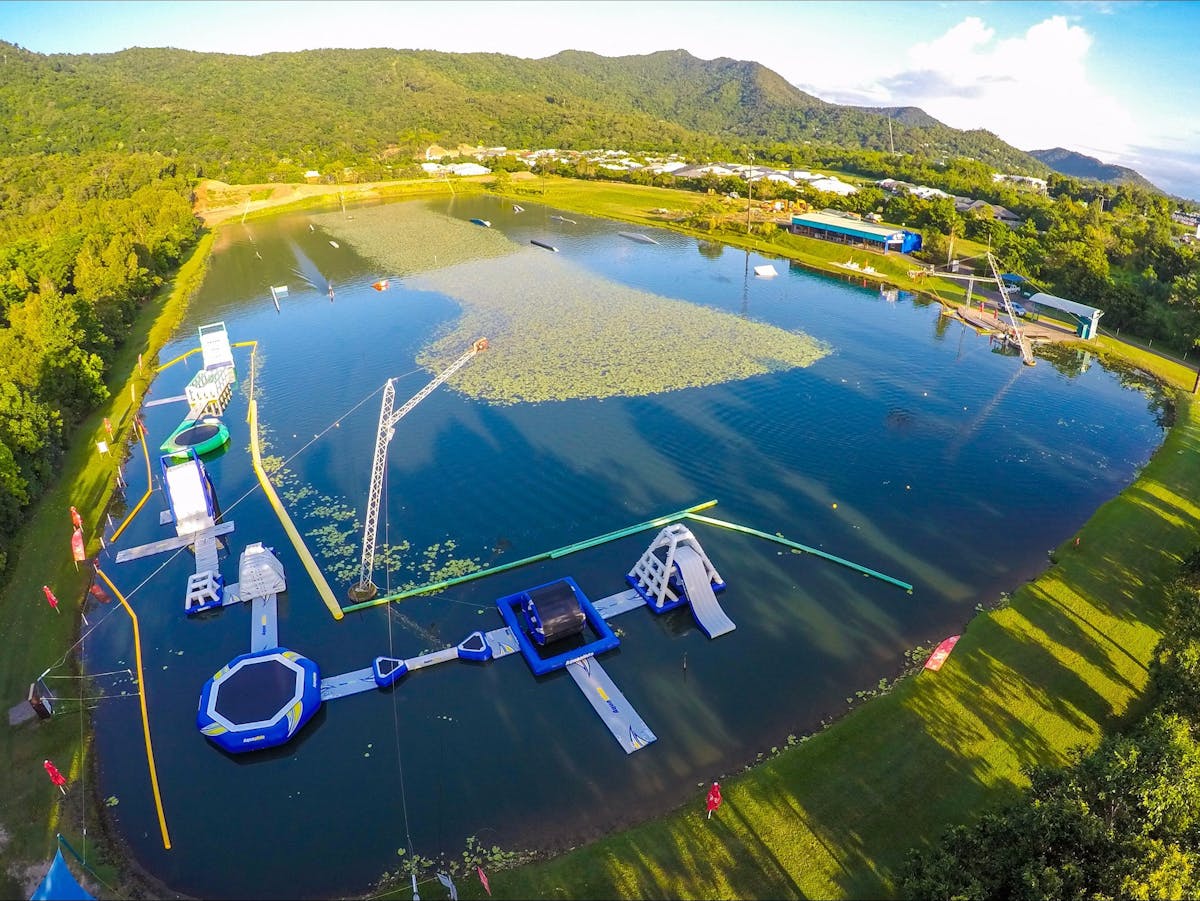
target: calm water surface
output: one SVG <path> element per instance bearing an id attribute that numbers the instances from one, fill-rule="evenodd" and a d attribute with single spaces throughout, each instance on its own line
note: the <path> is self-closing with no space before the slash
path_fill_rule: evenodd
<path id="1" fill-rule="evenodd" d="M 249 612 L 240 606 L 185 620 L 181 601 L 193 558 L 186 552 L 106 567 L 140 615 L 150 719 L 172 850 L 163 851 L 149 788 L 137 703 L 129 695 L 100 704 L 96 735 L 103 796 L 117 799 L 111 816 L 141 864 L 176 889 L 202 897 L 305 897 L 363 891 L 410 843 L 421 855 L 457 854 L 470 834 L 505 848 L 566 846 L 703 796 L 702 786 L 845 709 L 845 698 L 899 668 L 905 650 L 961 631 L 975 609 L 1044 569 L 1048 552 L 1133 479 L 1163 438 L 1158 403 L 1076 351 L 1028 369 L 933 307 L 739 251 L 652 229 L 658 247 L 619 237 L 629 226 L 570 213 L 571 226 L 532 202 L 520 217 L 497 199 L 433 200 L 448 217 L 486 217 L 527 255 L 531 237 L 553 241 L 564 259 L 596 276 L 808 333 L 834 350 L 811 368 L 647 397 L 489 407 L 443 386 L 400 423 L 390 449 L 381 541 L 407 539 L 417 551 L 453 540 L 455 555 L 497 565 L 714 499 L 721 503 L 708 514 L 786 536 L 913 583 L 913 595 L 811 556 L 788 554 L 774 544 L 700 524 L 691 527 L 730 587 L 720 598 L 738 629 L 710 643 L 684 610 L 658 618 L 640 610 L 618 618 L 623 645 L 602 664 L 659 738 L 656 744 L 627 758 L 563 672 L 537 681 L 518 657 L 483 665 L 452 663 L 407 676 L 396 689 L 329 702 L 291 745 L 256 755 L 225 756 L 196 732 L 194 712 L 203 681 L 249 645 Z M 302 532 L 320 527 L 339 505 L 363 513 L 382 381 L 396 375 L 398 403 L 426 384 L 413 357 L 457 316 L 457 305 L 413 279 L 395 280 L 386 294 L 369 288 L 383 268 L 295 214 L 224 231 L 202 290 L 163 361 L 195 346 L 197 325 L 224 320 L 233 341 L 258 339 L 260 415 L 272 449 L 316 495 L 292 507 Z M 330 619 L 248 466 L 245 396 L 239 392 L 227 412 L 232 450 L 209 465 L 227 519 L 237 524 L 223 571 L 235 581 L 237 554 L 253 540 L 277 548 L 290 583 L 280 605 L 280 642 L 314 659 L 326 676 L 366 666 L 378 654 L 412 655 L 500 625 L 494 598 L 570 574 L 594 600 L 618 592 L 653 531 L 421 599 Z M 98 607 L 85 650 L 94 673 L 133 665 L 132 639 L 125 614 Z M 157 522 L 166 500 L 158 490 L 121 541 L 125 547 L 174 534 Z M 180 420 L 182 404 L 144 411 L 154 448 Z M 196 358 L 159 375 L 150 397 L 181 395 Z M 145 488 L 139 453 L 128 466 L 131 501 Z M 773 280 L 754 279 L 752 266 L 768 261 L 781 271 Z M 278 314 L 267 290 L 271 284 L 290 286 Z M 130 688 L 117 677 L 98 678 L 115 696 Z M 236 351 L 243 388 L 250 355 Z"/>

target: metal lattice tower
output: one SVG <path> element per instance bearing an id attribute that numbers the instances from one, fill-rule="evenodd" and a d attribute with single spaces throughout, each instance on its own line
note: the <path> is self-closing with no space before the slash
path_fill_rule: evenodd
<path id="1" fill-rule="evenodd" d="M 372 580 L 380 504 L 382 491 L 387 449 L 397 423 L 440 385 L 461 369 L 479 353 L 488 348 L 487 338 L 481 338 L 472 344 L 471 348 L 456 360 L 401 407 L 393 412 L 394 398 L 394 378 L 385 383 L 380 413 L 365 520 L 363 544 L 359 580 L 350 590 L 351 598 L 357 601 L 368 600 L 376 594 L 377 589 Z"/>

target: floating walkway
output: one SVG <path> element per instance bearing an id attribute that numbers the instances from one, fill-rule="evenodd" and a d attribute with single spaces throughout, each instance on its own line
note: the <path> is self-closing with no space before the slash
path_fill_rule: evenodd
<path id="1" fill-rule="evenodd" d="M 658 739 L 628 702 L 607 673 L 593 656 L 589 655 L 581 659 L 572 661 L 565 667 L 577 686 L 627 754 L 641 749 Z"/>

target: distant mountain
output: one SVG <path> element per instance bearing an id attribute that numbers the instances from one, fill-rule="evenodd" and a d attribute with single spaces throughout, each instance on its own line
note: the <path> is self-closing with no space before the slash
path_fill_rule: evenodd
<path id="1" fill-rule="evenodd" d="M 884 116 L 902 124 L 923 128 L 938 127 L 946 128 L 947 126 L 918 107 L 905 106 L 907 107 L 845 107 L 849 109 L 878 114 Z"/>
<path id="2" fill-rule="evenodd" d="M 496 146 L 735 152 L 740 145 L 819 143 L 884 151 L 889 149 L 888 119 L 895 149 L 934 157 L 971 156 L 1003 171 L 1045 174 L 1045 165 L 986 131 L 956 131 L 915 108 L 880 110 L 827 103 L 798 89 L 775 72 L 755 62 L 728 59 L 700 60 L 682 49 L 615 58 L 568 50 L 540 61 L 487 53 L 461 54 L 391 49 L 321 50 L 246 56 L 139 47 L 111 54 L 42 55 L 0 41 L 8 59 L 0 89 L 0 156 L 110 148 L 146 151 L 193 160 L 206 175 L 238 177 L 298 165 L 344 166 L 413 155 L 435 141 L 454 148 L 461 141 Z"/>
<path id="3" fill-rule="evenodd" d="M 1162 193 L 1160 189 L 1135 170 L 1130 168 L 1112 164 L 1106 164 L 1096 158 L 1058 147 L 1050 149 L 1029 151 L 1030 155 L 1039 160 L 1057 172 L 1077 178 L 1089 179 L 1111 184 L 1129 184 L 1148 190 Z"/>

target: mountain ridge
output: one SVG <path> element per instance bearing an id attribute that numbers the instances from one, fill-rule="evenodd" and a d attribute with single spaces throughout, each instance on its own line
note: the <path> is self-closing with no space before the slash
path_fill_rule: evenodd
<path id="1" fill-rule="evenodd" d="M 240 177 L 293 159 L 322 165 L 376 160 L 400 147 L 414 155 L 433 142 L 582 149 L 608 146 L 633 150 L 737 152 L 746 146 L 797 145 L 809 142 L 883 151 L 891 148 L 932 158 L 970 156 L 1005 171 L 1046 172 L 1043 163 L 987 132 L 954 130 L 915 108 L 873 109 L 832 104 L 806 93 L 758 62 L 724 58 L 704 61 L 680 49 L 616 58 L 571 49 L 537 61 L 493 53 L 460 54 L 423 50 L 310 50 L 245 56 L 156 48 L 133 48 L 110 54 L 37 54 L 0 41 L 11 51 L 0 93 L 0 153 L 15 155 L 115 147 L 193 157 L 208 175 Z"/>
<path id="2" fill-rule="evenodd" d="M 1030 155 L 1044 163 L 1056 172 L 1076 178 L 1084 178 L 1111 184 L 1129 184 L 1160 193 L 1164 192 L 1134 169 L 1114 164 L 1107 164 L 1096 158 L 1060 147 L 1029 151 Z"/>

